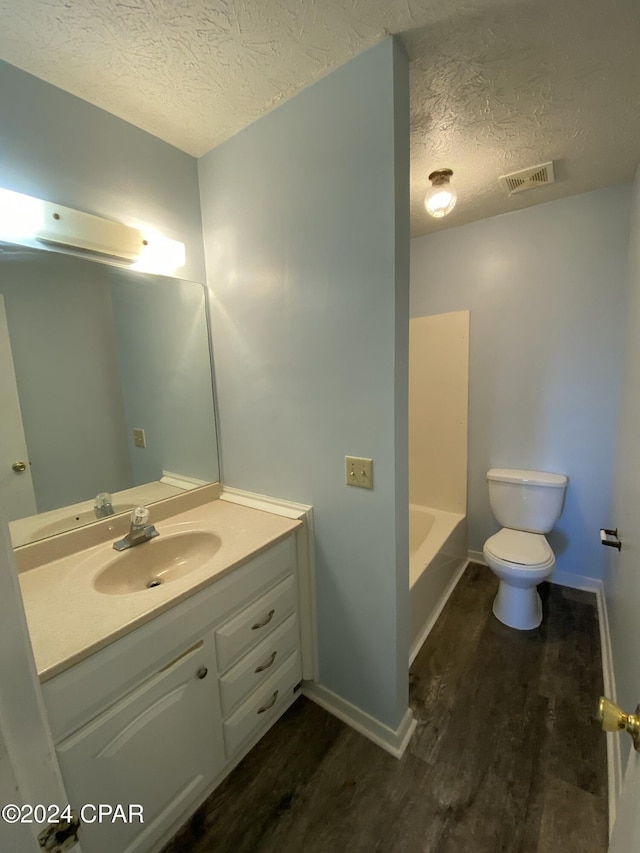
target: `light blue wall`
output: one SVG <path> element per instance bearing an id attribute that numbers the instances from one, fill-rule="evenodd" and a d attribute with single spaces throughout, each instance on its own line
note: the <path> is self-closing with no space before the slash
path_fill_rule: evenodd
<path id="1" fill-rule="evenodd" d="M 166 236 L 185 243 L 187 263 L 180 273 L 184 278 L 204 282 L 204 264 L 196 160 L 155 137 L 84 101 L 0 61 L 0 186 L 87 212 L 125 222 L 150 224 Z"/>
<path id="2" fill-rule="evenodd" d="M 485 475 L 490 466 L 517 467 L 563 472 L 571 478 L 564 513 L 550 539 L 559 569 L 585 576 L 602 578 L 605 556 L 599 541 L 599 528 L 610 523 L 611 477 L 614 455 L 626 301 L 630 187 L 621 184 L 411 240 L 411 316 L 470 309 L 469 549 L 481 551 L 484 540 L 498 528 L 490 510 Z"/>
<path id="3" fill-rule="evenodd" d="M 205 156 L 199 162 L 208 282 L 211 289 L 223 480 L 232 486 L 314 505 L 321 683 L 387 725 L 396 727 L 407 707 L 408 617 L 407 360 L 408 336 L 408 64 L 390 38 L 326 77 Z M 345 486 L 344 455 L 373 457 L 375 488 L 369 491 Z"/>

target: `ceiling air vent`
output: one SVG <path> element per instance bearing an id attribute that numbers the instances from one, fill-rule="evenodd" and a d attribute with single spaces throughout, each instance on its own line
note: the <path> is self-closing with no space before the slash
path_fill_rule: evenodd
<path id="1" fill-rule="evenodd" d="M 554 177 L 553 160 L 549 162 L 515 172 L 499 177 L 500 184 L 508 191 L 510 195 L 522 191 L 528 190 L 554 182 Z"/>

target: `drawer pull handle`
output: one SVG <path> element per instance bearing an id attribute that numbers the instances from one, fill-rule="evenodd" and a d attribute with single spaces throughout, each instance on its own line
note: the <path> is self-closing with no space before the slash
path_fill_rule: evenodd
<path id="1" fill-rule="evenodd" d="M 274 651 L 267 662 L 257 667 L 254 671 L 255 673 L 259 673 L 271 667 L 275 661 L 277 653 L 277 651 Z"/>
<path id="2" fill-rule="evenodd" d="M 198 679 L 203 679 L 207 676 L 208 672 L 208 668 L 203 666 L 198 669 L 196 674 L 197 674 Z"/>
<path id="3" fill-rule="evenodd" d="M 263 706 L 257 710 L 257 713 L 260 714 L 265 712 L 273 707 L 277 699 L 279 691 L 277 689 L 273 694 L 272 698 L 269 703 Z"/>
<path id="4" fill-rule="evenodd" d="M 261 628 L 267 625 L 272 619 L 275 613 L 275 609 L 272 609 L 265 618 L 262 622 L 255 623 L 252 627 L 252 630 L 256 630 Z"/>

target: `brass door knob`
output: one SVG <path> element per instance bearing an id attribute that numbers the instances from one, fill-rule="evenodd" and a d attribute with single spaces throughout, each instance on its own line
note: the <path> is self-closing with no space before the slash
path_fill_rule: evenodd
<path id="1" fill-rule="evenodd" d="M 599 701 L 596 719 L 601 723 L 603 731 L 613 732 L 625 730 L 631 735 L 635 750 L 640 752 L 640 704 L 636 709 L 635 714 L 625 714 L 622 709 L 606 697 L 602 696 Z"/>
<path id="2" fill-rule="evenodd" d="M 25 461 L 16 461 L 11 466 L 13 471 L 17 473 L 21 473 L 25 471 L 27 467 Z"/>

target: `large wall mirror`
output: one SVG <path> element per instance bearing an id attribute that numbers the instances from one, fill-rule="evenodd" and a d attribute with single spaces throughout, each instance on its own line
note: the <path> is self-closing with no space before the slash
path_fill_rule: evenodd
<path id="1" fill-rule="evenodd" d="M 152 502 L 219 479 L 219 475 L 206 291 L 202 284 L 143 273 L 68 254 L 0 243 L 0 505 L 9 522 L 14 547 L 93 522 L 109 509 L 107 499 L 95 497 L 108 492 L 115 513 L 128 511 L 137 504 Z"/>

